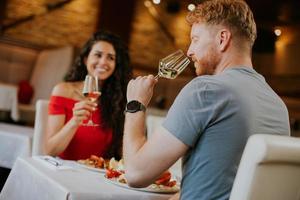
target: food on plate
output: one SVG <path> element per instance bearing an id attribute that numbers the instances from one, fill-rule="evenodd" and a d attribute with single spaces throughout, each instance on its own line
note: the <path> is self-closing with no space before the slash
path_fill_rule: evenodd
<path id="1" fill-rule="evenodd" d="M 82 164 L 87 165 L 87 166 L 96 168 L 103 169 L 107 168 L 107 163 L 109 162 L 104 159 L 104 158 L 96 156 L 97 155 L 91 155 L 90 158 L 82 160 L 78 160 L 79 163 Z"/>
<path id="2" fill-rule="evenodd" d="M 77 161 L 81 164 L 87 165 L 87 166 L 96 168 L 101 169 L 113 169 L 119 171 L 125 170 L 124 169 L 124 163 L 122 158 L 120 161 L 115 160 L 115 159 L 113 156 L 110 160 L 99 157 L 95 155 L 91 155 L 90 158 Z"/>
<path id="3" fill-rule="evenodd" d="M 111 158 L 109 162 L 108 169 L 117 169 L 118 165 L 118 161 L 114 159 L 116 158 L 113 158 L 115 157 Z"/>
<path id="4" fill-rule="evenodd" d="M 111 169 L 107 169 L 106 172 L 106 177 L 110 179 L 114 178 L 118 178 L 121 174 L 122 176 L 122 172 Z"/>
<path id="5" fill-rule="evenodd" d="M 120 161 L 115 160 L 114 156 L 113 158 L 111 158 L 109 162 L 108 169 L 111 169 L 119 171 L 124 171 L 124 163 L 123 159 L 118 160 Z"/>
<path id="6" fill-rule="evenodd" d="M 162 185 L 170 187 L 172 187 L 176 185 L 176 180 L 171 180 L 171 173 L 168 171 L 165 172 L 156 179 L 155 184 L 158 185 Z"/>

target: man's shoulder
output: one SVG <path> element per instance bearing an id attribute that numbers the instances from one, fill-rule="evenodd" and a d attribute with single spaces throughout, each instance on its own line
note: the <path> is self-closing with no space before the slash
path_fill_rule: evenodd
<path id="1" fill-rule="evenodd" d="M 185 89 L 191 89 L 193 88 L 198 90 L 201 89 L 214 89 L 212 88 L 219 89 L 224 89 L 226 88 L 226 84 L 222 79 L 217 76 L 211 75 L 202 75 L 204 76 L 199 76 L 192 79 L 186 86 L 187 88 Z"/>

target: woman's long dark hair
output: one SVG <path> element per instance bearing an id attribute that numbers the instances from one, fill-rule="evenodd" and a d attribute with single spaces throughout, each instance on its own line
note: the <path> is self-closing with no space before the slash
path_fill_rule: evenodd
<path id="1" fill-rule="evenodd" d="M 104 81 L 101 92 L 101 97 L 98 101 L 101 106 L 101 113 L 103 121 L 103 126 L 107 128 L 112 128 L 113 132 L 113 142 L 105 157 L 109 158 L 114 156 L 118 159 L 122 156 L 120 155 L 121 151 L 122 143 L 124 124 L 124 117 L 123 110 L 125 109 L 126 101 L 126 93 L 127 85 L 132 76 L 132 70 L 129 64 L 129 56 L 127 46 L 123 43 L 119 37 L 109 32 L 105 31 L 100 31 L 95 33 L 86 43 L 83 47 L 80 54 L 76 60 L 74 65 L 66 76 L 65 80 L 72 82 L 79 81 L 83 81 L 88 72 L 87 73 L 87 68 L 84 62 L 92 48 L 94 44 L 100 41 L 105 41 L 109 43 L 113 46 L 116 53 L 116 65 L 115 69 L 113 73 L 108 79 Z"/>

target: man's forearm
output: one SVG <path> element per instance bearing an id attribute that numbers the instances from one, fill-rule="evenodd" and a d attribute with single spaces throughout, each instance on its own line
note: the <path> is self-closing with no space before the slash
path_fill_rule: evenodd
<path id="1" fill-rule="evenodd" d="M 123 149 L 124 157 L 125 161 L 132 160 L 140 148 L 142 147 L 146 140 L 145 131 L 145 116 L 146 116 L 145 112 L 139 112 L 135 113 L 126 113 L 125 123 L 124 130 L 124 144 Z"/>

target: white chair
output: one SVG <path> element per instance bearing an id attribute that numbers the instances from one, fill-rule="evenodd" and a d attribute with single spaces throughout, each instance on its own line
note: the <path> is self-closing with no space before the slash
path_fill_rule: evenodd
<path id="1" fill-rule="evenodd" d="M 256 134 L 250 137 L 244 150 L 233 186 L 230 198 L 230 200 L 300 200 L 300 139 L 286 136 Z"/>
<path id="2" fill-rule="evenodd" d="M 165 118 L 165 116 L 159 116 L 148 114 L 146 118 L 147 134 L 148 139 L 150 136 L 151 138 L 151 134 L 157 130 L 162 124 Z M 181 167 L 182 161 L 180 157 L 180 159 L 170 167 L 170 171 L 176 175 L 180 180 L 182 176 Z"/>
<path id="3" fill-rule="evenodd" d="M 165 118 L 165 116 L 159 116 L 148 114 L 146 118 L 146 122 L 147 134 L 148 137 L 151 136 L 151 135 L 162 123 Z"/>
<path id="4" fill-rule="evenodd" d="M 35 118 L 34 131 L 32 147 L 32 156 L 39 155 L 43 155 L 46 153 L 44 153 L 46 129 L 48 117 L 48 109 L 49 101 L 47 100 L 37 100 L 36 105 L 36 113 Z"/>
<path id="5" fill-rule="evenodd" d="M 73 56 L 74 48 L 71 46 L 64 46 L 64 47 L 53 49 L 45 50 L 40 53 L 38 57 L 34 68 L 31 77 L 30 82 L 34 89 L 34 93 L 33 98 L 31 102 L 34 106 L 38 99 L 49 99 L 52 90 L 55 85 L 63 80 L 64 77 L 71 66 L 73 62 Z"/>

